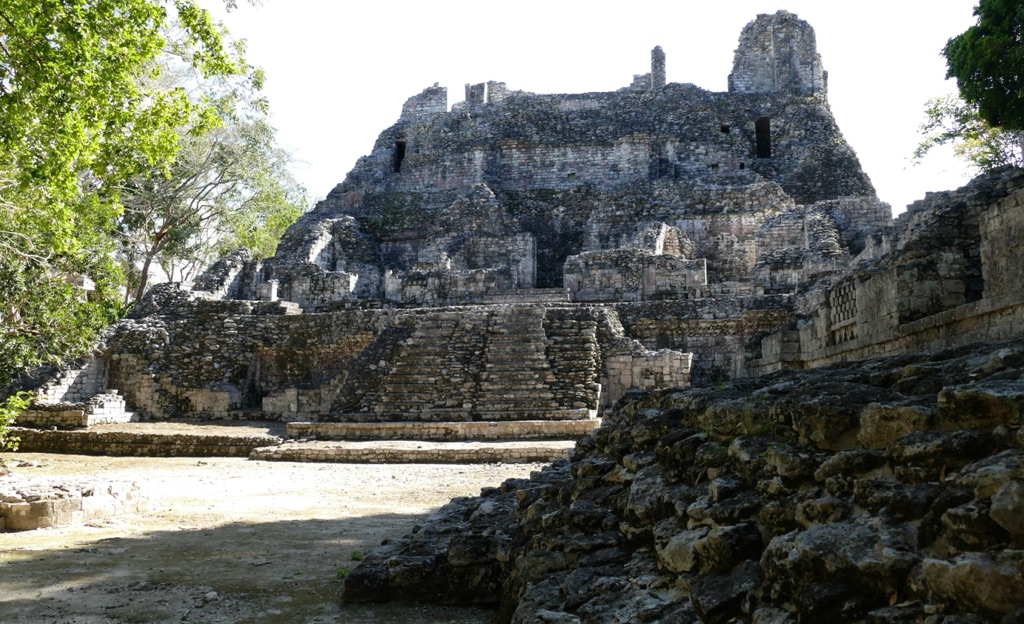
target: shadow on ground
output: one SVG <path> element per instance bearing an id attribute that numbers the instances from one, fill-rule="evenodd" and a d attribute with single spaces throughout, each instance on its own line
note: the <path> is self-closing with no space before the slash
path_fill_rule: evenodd
<path id="1" fill-rule="evenodd" d="M 7 623 L 65 622 L 71 624 L 126 622 L 221 622 L 228 623 L 363 622 L 416 623 L 491 622 L 494 614 L 487 609 L 402 605 L 340 605 L 341 577 L 357 563 L 362 554 L 386 537 L 404 534 L 422 515 L 380 514 L 356 518 L 321 520 L 293 520 L 264 523 L 232 523 L 213 528 L 158 531 L 141 536 L 75 540 L 74 544 L 56 550 L 17 546 L 0 553 L 0 621 Z"/>

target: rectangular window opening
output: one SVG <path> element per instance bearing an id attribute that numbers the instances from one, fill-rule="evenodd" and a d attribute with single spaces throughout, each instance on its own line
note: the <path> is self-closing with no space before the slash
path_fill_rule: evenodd
<path id="1" fill-rule="evenodd" d="M 401 170 L 401 166 L 406 154 L 406 141 L 396 141 L 394 149 L 393 166 L 393 171 L 398 174 Z"/>
<path id="2" fill-rule="evenodd" d="M 771 131 L 770 120 L 767 116 L 755 120 L 756 148 L 756 158 L 771 158 Z"/>

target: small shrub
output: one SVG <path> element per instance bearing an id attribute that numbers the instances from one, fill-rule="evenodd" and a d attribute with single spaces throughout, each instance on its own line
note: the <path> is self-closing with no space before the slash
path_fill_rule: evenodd
<path id="1" fill-rule="evenodd" d="M 16 417 L 23 409 L 27 408 L 32 398 L 31 394 L 24 392 L 19 392 L 0 403 L 0 451 L 16 451 L 18 447 L 19 438 L 11 435 L 10 428 L 14 425 Z"/>
<path id="2" fill-rule="evenodd" d="M 353 561 L 362 561 L 364 557 L 363 552 L 356 550 L 351 553 L 350 558 Z"/>
<path id="3" fill-rule="evenodd" d="M 349 570 L 348 566 L 340 566 L 336 573 L 336 580 L 343 580 L 349 575 Z"/>

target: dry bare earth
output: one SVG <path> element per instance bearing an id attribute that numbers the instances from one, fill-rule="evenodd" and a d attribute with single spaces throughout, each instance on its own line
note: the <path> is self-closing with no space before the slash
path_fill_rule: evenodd
<path id="1" fill-rule="evenodd" d="M 385 538 L 406 533 L 421 519 L 454 496 L 476 495 L 480 488 L 541 468 L 539 464 L 499 465 L 375 465 L 275 463 L 223 458 L 121 458 L 17 453 L 4 455 L 14 475 L 44 478 L 88 475 L 107 480 L 137 480 L 151 501 L 148 513 L 118 517 L 101 524 L 0 534 L 0 622 L 92 624 L 123 622 L 348 622 L 488 622 L 492 615 L 488 610 L 400 605 L 339 605 L 339 571 L 356 565 L 358 557 Z"/>

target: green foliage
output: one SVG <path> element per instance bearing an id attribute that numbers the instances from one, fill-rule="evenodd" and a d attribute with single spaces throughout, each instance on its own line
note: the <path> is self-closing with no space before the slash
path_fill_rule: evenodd
<path id="1" fill-rule="evenodd" d="M 56 362 L 80 353 L 92 342 L 97 332 L 120 312 L 115 291 L 124 279 L 111 236 L 122 210 L 119 193 L 125 180 L 138 176 L 166 175 L 171 172 L 185 137 L 198 136 L 222 124 L 222 102 L 190 97 L 192 75 L 208 80 L 230 76 L 245 76 L 238 84 L 258 90 L 263 74 L 245 65 L 240 44 L 228 44 L 221 29 L 194 0 L 6 0 L 0 4 L 0 328 L 0 384 L 8 382 L 17 370 L 43 362 Z M 97 286 L 89 297 L 68 282 L 85 278 Z M 218 94 L 222 99 L 234 95 L 229 89 Z M 252 105 L 265 107 L 265 102 L 253 97 Z"/>
<path id="2" fill-rule="evenodd" d="M 32 397 L 29 393 L 21 392 L 9 397 L 0 403 L 0 451 L 16 451 L 20 440 L 18 437 L 11 435 L 10 429 L 15 423 L 16 416 L 24 409 L 28 407 Z"/>
<path id="3" fill-rule="evenodd" d="M 943 51 L 948 67 L 947 77 L 956 78 L 959 91 L 965 101 L 977 107 L 978 116 L 991 126 L 1018 131 L 1024 130 L 1024 42 L 1021 37 L 1024 26 L 1024 5 L 1018 0 L 981 0 L 973 12 L 979 21 L 963 33 L 949 40 Z"/>
<path id="4" fill-rule="evenodd" d="M 348 566 L 340 566 L 337 570 L 335 576 L 336 580 L 344 580 L 349 575 L 349 570 Z"/>
<path id="5" fill-rule="evenodd" d="M 128 179 L 119 190 L 126 211 L 119 222 L 122 252 L 128 268 L 139 266 L 134 296 L 136 300 L 144 293 L 152 263 L 156 260 L 171 279 L 187 280 L 226 250 L 245 246 L 258 258 L 272 255 L 282 233 L 303 211 L 306 202 L 304 189 L 293 180 L 287 170 L 290 158 L 274 145 L 274 131 L 265 120 L 261 110 L 249 107 L 248 111 L 231 108 L 221 112 L 222 117 L 216 126 L 198 134 L 182 127 L 179 153 L 166 175 L 156 170 Z"/>
<path id="6" fill-rule="evenodd" d="M 1004 165 L 1020 166 L 1024 163 L 1017 134 L 990 125 L 981 118 L 977 107 L 954 95 L 930 99 L 926 104 L 926 120 L 919 128 L 924 137 L 913 154 L 914 162 L 920 162 L 926 154 L 934 148 L 944 145 L 951 145 L 955 155 L 981 171 L 988 171 Z"/>
<path id="7" fill-rule="evenodd" d="M 350 555 L 350 559 L 353 561 L 363 561 L 364 555 L 361 551 L 355 550 Z"/>

